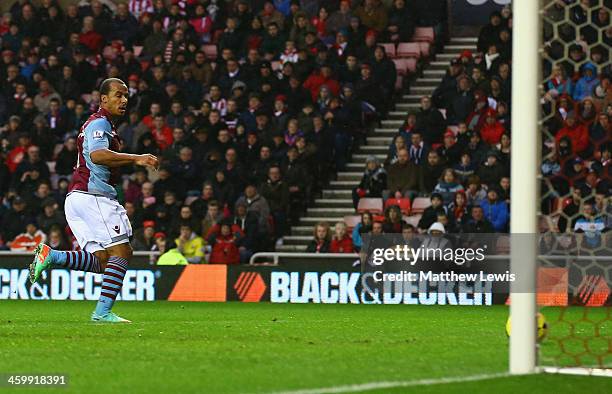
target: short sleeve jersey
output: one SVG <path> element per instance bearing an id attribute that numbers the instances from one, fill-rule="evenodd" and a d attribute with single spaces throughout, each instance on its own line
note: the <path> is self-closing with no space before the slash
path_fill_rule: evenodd
<path id="1" fill-rule="evenodd" d="M 77 139 L 77 144 L 78 156 L 72 182 L 70 187 L 70 191 L 76 190 L 88 193 L 106 196 L 113 199 L 117 199 L 117 193 L 115 187 L 121 177 L 118 168 L 112 168 L 102 165 L 93 163 L 91 159 L 91 153 L 101 149 L 107 149 L 115 151 L 120 151 L 120 140 L 112 123 L 109 119 L 110 115 L 107 111 L 101 108 L 96 113 L 92 114 L 82 127 Z"/>

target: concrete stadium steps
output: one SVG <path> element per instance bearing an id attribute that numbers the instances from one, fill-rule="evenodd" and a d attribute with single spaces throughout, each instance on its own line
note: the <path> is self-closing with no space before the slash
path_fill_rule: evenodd
<path id="1" fill-rule="evenodd" d="M 339 215 L 337 214 L 333 216 L 305 216 L 300 219 L 300 226 L 310 226 L 312 230 L 317 223 L 324 221 L 328 222 L 332 225 L 339 221 L 341 221 L 344 219 L 344 215 Z"/>
<path id="2" fill-rule="evenodd" d="M 351 198 L 352 196 L 352 190 L 347 188 L 348 189 L 332 189 L 326 188 L 328 189 L 323 189 L 322 193 L 322 197 L 325 199 L 342 199 Z"/>
<path id="3" fill-rule="evenodd" d="M 307 208 L 308 214 L 319 216 L 334 216 L 340 214 L 343 216 L 345 215 L 349 215 L 354 213 L 354 209 L 351 205 L 350 207 L 311 207 Z"/>
<path id="4" fill-rule="evenodd" d="M 410 85 L 410 89 L 396 101 L 395 107 L 373 132 L 367 136 L 367 141 L 365 145 L 359 147 L 344 170 L 338 173 L 336 178 L 323 190 L 320 198 L 315 199 L 314 203 L 308 207 L 305 215 L 291 229 L 291 234 L 283 237 L 283 244 L 276 247 L 278 252 L 303 252 L 312 238 L 313 228 L 315 224 L 321 221 L 327 221 L 333 229 L 335 222 L 342 221 L 346 215 L 355 215 L 352 199 L 352 189 L 358 185 L 364 171 L 366 158 L 370 155 L 375 155 L 381 162 L 386 158 L 390 144 L 405 120 L 408 113 L 419 109 L 422 95 L 431 95 L 433 91 L 439 84 L 446 73 L 451 60 L 458 57 L 461 52 L 467 49 L 475 52 L 477 39 L 473 37 L 451 38 L 449 45 L 444 48 L 443 52 L 436 55 L 429 64 L 426 64 L 421 77 L 413 81 Z"/>
<path id="5" fill-rule="evenodd" d="M 338 175 L 337 180 L 344 181 L 358 181 L 360 180 L 362 175 L 363 175 L 363 171 L 352 171 L 350 172 L 342 172 L 338 173 Z"/>
<path id="6" fill-rule="evenodd" d="M 353 203 L 352 204 L 352 199 L 348 198 L 347 199 L 343 198 L 332 198 L 326 199 L 323 198 L 319 199 L 315 199 L 314 206 L 318 208 L 337 208 L 352 207 Z"/>

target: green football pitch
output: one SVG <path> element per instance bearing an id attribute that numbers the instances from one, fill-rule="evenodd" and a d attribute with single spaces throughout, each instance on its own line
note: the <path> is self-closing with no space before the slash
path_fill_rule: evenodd
<path id="1" fill-rule="evenodd" d="M 543 374 L 517 377 L 495 376 L 507 372 L 508 342 L 504 330 L 508 307 L 465 307 L 381 305 L 324 305 L 154 302 L 150 303 L 117 303 L 116 312 L 135 322 L 129 325 L 101 325 L 88 322 L 88 317 L 95 304 L 90 302 L 0 301 L 0 373 L 69 374 L 68 387 L 60 390 L 18 388 L 14 392 L 137 393 L 261 393 L 298 391 L 305 394 L 353 392 L 384 393 L 509 393 L 526 392 L 549 393 L 612 393 L 612 378 L 602 378 Z M 556 346 L 553 338 L 543 341 L 543 348 Z M 605 309 L 597 308 L 592 311 L 601 315 L 594 320 L 606 317 Z"/>

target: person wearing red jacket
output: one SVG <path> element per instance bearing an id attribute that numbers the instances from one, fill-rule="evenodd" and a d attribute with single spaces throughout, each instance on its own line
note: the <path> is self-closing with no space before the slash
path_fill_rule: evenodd
<path id="1" fill-rule="evenodd" d="M 564 127 L 559 130 L 555 137 L 557 146 L 562 139 L 567 138 L 571 141 L 572 154 L 579 154 L 587 150 L 589 146 L 589 136 L 587 127 L 581 123 L 577 122 L 575 113 L 572 111 L 567 114 L 564 124 Z"/>
<path id="2" fill-rule="evenodd" d="M 469 130 L 479 131 L 483 125 L 485 120 L 485 115 L 489 108 L 488 101 L 486 94 L 482 90 L 478 90 L 474 93 L 474 97 L 476 104 L 474 110 L 469 114 L 465 122 Z"/>
<path id="3" fill-rule="evenodd" d="M 504 126 L 497 120 L 496 116 L 497 114 L 495 110 L 489 107 L 485 115 L 485 122 L 481 129 L 481 137 L 484 142 L 490 145 L 495 145 L 499 143 L 503 134 L 504 134 L 505 130 Z"/>
<path id="4" fill-rule="evenodd" d="M 226 219 L 224 219 L 219 226 L 218 232 L 212 233 L 208 239 L 209 244 L 213 246 L 209 260 L 209 263 L 216 264 L 239 264 L 240 258 L 239 248 L 243 239 L 242 231 L 232 231 L 232 224 Z"/>
<path id="5" fill-rule="evenodd" d="M 162 151 L 166 149 L 173 144 L 173 138 L 172 129 L 166 124 L 163 115 L 159 114 L 155 116 L 153 123 L 153 127 L 151 128 L 151 132 L 155 141 L 159 147 Z"/>
<path id="6" fill-rule="evenodd" d="M 320 72 L 315 74 L 311 74 L 306 80 L 303 85 L 303 87 L 309 90 L 312 96 L 312 100 L 316 102 L 321 86 L 326 85 L 334 96 L 338 96 L 340 89 L 340 85 L 336 80 L 332 78 L 332 71 L 330 65 L 326 64 L 322 64 L 320 68 Z"/>
<path id="7" fill-rule="evenodd" d="M 335 224 L 335 233 L 332 238 L 329 251 L 332 253 L 354 253 L 354 248 L 352 240 L 349 234 L 347 234 L 346 228 L 346 224 L 341 221 Z"/>

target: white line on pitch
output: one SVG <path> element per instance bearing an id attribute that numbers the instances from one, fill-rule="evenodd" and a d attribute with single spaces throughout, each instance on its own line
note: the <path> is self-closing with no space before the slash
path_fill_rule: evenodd
<path id="1" fill-rule="evenodd" d="M 309 389 L 303 389 L 288 391 L 275 392 L 274 394 L 332 394 L 358 392 L 368 391 L 372 390 L 402 387 L 443 384 L 469 382 L 483 380 L 506 377 L 511 375 L 508 373 L 494 373 L 492 374 L 486 374 L 458 377 L 413 380 L 405 381 L 386 381 L 330 387 Z"/>

